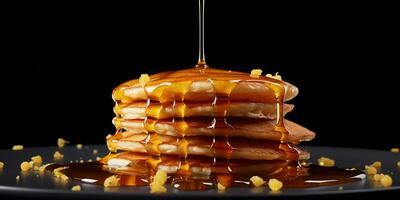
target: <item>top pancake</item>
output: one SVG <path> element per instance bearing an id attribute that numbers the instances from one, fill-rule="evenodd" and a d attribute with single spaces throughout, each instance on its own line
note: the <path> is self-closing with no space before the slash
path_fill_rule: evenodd
<path id="1" fill-rule="evenodd" d="M 231 101 L 270 103 L 277 103 L 277 93 L 285 93 L 285 101 L 289 100 L 295 97 L 298 93 L 298 88 L 291 84 L 286 82 L 263 76 L 256 78 L 252 77 L 247 73 L 233 71 L 229 71 L 210 68 L 202 69 L 192 68 L 183 70 L 158 73 L 150 76 L 150 80 L 145 83 L 139 81 L 139 79 L 135 79 L 124 83 L 115 88 L 113 92 L 113 99 L 123 103 L 127 103 L 137 101 L 141 101 L 149 99 L 161 102 L 185 101 L 198 102 L 211 102 L 217 97 L 229 97 Z"/>

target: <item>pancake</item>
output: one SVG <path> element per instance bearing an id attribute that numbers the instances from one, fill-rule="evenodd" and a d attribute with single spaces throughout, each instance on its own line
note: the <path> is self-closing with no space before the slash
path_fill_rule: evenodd
<path id="1" fill-rule="evenodd" d="M 125 130 L 123 134 L 127 136 L 135 134 L 153 132 L 163 135 L 168 135 L 177 137 L 188 136 L 208 136 L 231 137 L 241 137 L 281 141 L 281 132 L 275 130 L 275 120 L 240 118 L 208 118 L 202 117 L 200 118 L 193 118 L 177 119 L 173 122 L 169 119 L 163 120 L 147 119 L 146 124 L 146 128 L 143 120 L 135 120 L 137 119 L 127 120 L 115 117 L 113 121 L 114 125 Z M 289 142 L 297 144 L 303 141 L 310 141 L 315 137 L 315 133 L 295 123 L 285 119 L 284 123 L 289 135 L 284 138 L 283 142 Z"/>
<path id="2" fill-rule="evenodd" d="M 134 173 L 141 172 L 143 173 L 149 170 L 162 170 L 168 173 L 168 174 L 179 173 L 179 167 L 185 164 L 190 172 L 197 175 L 210 175 L 211 173 L 226 174 L 257 175 L 270 175 L 279 172 L 282 168 L 287 166 L 289 162 L 282 160 L 272 160 L 274 161 L 266 160 L 248 160 L 238 159 L 234 160 L 216 159 L 210 157 L 194 156 L 188 156 L 183 162 L 178 156 L 163 155 L 159 157 L 154 157 L 147 154 L 128 152 L 123 152 L 116 154 L 111 154 L 105 157 L 100 161 L 104 164 L 107 164 L 110 168 L 115 170 Z"/>
<path id="3" fill-rule="evenodd" d="M 107 142 L 108 148 L 112 151 L 120 150 L 141 153 L 147 153 L 151 155 L 181 155 L 179 156 L 193 155 L 232 159 L 266 160 L 304 160 L 309 158 L 309 153 L 298 149 L 296 146 L 269 140 L 252 139 L 235 137 L 228 138 L 214 137 L 205 137 L 197 136 L 181 138 L 155 134 L 137 134 L 125 136 L 121 133 L 118 133 L 113 136 L 107 138 Z"/>
<path id="4" fill-rule="evenodd" d="M 265 103 L 243 102 L 217 102 L 214 106 L 210 103 L 191 103 L 191 104 L 180 102 L 181 103 L 172 104 L 150 103 L 146 110 L 146 102 L 135 102 L 127 104 L 119 104 L 113 111 L 124 119 L 144 119 L 146 116 L 158 119 L 165 119 L 175 117 L 243 117 L 252 118 L 275 119 L 277 115 L 277 105 L 274 103 Z M 283 104 L 283 113 L 285 114 L 293 110 L 294 105 L 290 104 Z"/>
<path id="5" fill-rule="evenodd" d="M 277 88 L 286 88 L 285 100 L 287 101 L 294 98 L 298 93 L 298 88 L 289 83 L 271 78 L 262 76 L 258 78 L 253 78 L 247 73 L 215 69 L 209 68 L 201 70 L 194 68 L 170 72 L 164 72 L 150 75 L 150 80 L 144 84 L 137 79 L 132 80 L 124 83 L 115 88 L 113 92 L 113 100 L 125 103 L 150 99 L 161 102 L 171 102 L 175 100 L 190 102 L 210 102 L 216 96 L 228 96 L 233 101 L 241 101 L 271 103 L 276 102 L 276 96 Z"/>

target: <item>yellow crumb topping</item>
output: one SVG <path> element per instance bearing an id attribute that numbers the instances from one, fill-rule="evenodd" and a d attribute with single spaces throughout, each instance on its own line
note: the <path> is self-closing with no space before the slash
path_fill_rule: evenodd
<path id="1" fill-rule="evenodd" d="M 393 182 L 392 178 L 388 175 L 384 175 L 380 180 L 381 185 L 385 187 L 389 187 L 391 186 Z"/>
<path id="2" fill-rule="evenodd" d="M 376 161 L 372 164 L 370 165 L 376 168 L 380 168 L 382 165 L 383 164 L 379 161 Z"/>
<path id="3" fill-rule="evenodd" d="M 0 162 L 0 169 L 3 169 L 4 167 L 4 163 L 2 162 Z"/>
<path id="4" fill-rule="evenodd" d="M 283 187 L 283 183 L 280 181 L 276 179 L 270 179 L 268 183 L 269 188 L 273 191 L 278 191 Z"/>
<path id="5" fill-rule="evenodd" d="M 76 147 L 78 149 L 82 149 L 83 147 L 83 145 L 81 144 L 77 144 Z"/>
<path id="6" fill-rule="evenodd" d="M 168 177 L 166 172 L 161 170 L 158 170 L 153 178 L 153 182 L 157 183 L 158 184 L 164 185 L 167 180 Z"/>
<path id="7" fill-rule="evenodd" d="M 93 154 L 98 154 L 98 150 L 97 149 L 93 149 Z"/>
<path id="8" fill-rule="evenodd" d="M 259 187 L 263 185 L 265 182 L 261 177 L 257 176 L 254 176 L 250 178 L 250 180 L 255 187 Z"/>
<path id="9" fill-rule="evenodd" d="M 39 155 L 31 157 L 31 161 L 32 161 L 34 165 L 41 165 L 42 163 L 42 157 Z"/>
<path id="10" fill-rule="evenodd" d="M 223 184 L 219 183 L 217 185 L 217 189 L 220 191 L 224 191 L 226 188 Z"/>
<path id="11" fill-rule="evenodd" d="M 39 173 L 40 172 L 44 172 L 46 167 L 50 165 L 52 163 L 48 163 L 48 164 L 43 165 L 38 168 Z"/>
<path id="12" fill-rule="evenodd" d="M 375 167 L 371 166 L 365 166 L 365 171 L 366 169 L 367 174 L 371 175 L 375 175 L 377 173 L 377 169 Z"/>
<path id="13" fill-rule="evenodd" d="M 262 70 L 260 69 L 253 69 L 250 74 L 250 77 L 255 78 L 259 78 L 262 74 Z"/>
<path id="14" fill-rule="evenodd" d="M 72 187 L 71 190 L 74 191 L 81 191 L 81 186 L 80 185 L 76 185 Z"/>
<path id="15" fill-rule="evenodd" d="M 335 165 L 335 161 L 334 160 L 327 157 L 322 157 L 318 159 L 318 163 L 320 166 L 329 167 L 333 167 Z"/>
<path id="16" fill-rule="evenodd" d="M 20 166 L 20 167 L 22 171 L 27 171 L 32 168 L 32 165 L 28 162 L 25 161 L 21 163 Z"/>
<path id="17" fill-rule="evenodd" d="M 373 176 L 373 180 L 376 181 L 380 181 L 384 176 L 384 174 L 376 174 Z"/>
<path id="18" fill-rule="evenodd" d="M 24 148 L 24 146 L 22 145 L 14 145 L 12 148 L 12 150 L 17 151 L 23 150 Z"/>
<path id="19" fill-rule="evenodd" d="M 266 77 L 271 78 L 278 80 L 282 80 L 281 74 L 280 76 L 278 73 L 277 71 L 275 75 L 270 74 L 266 74 Z"/>
<path id="20" fill-rule="evenodd" d="M 60 160 L 65 156 L 62 154 L 58 151 L 56 151 L 53 156 L 54 160 Z"/>
<path id="21" fill-rule="evenodd" d="M 148 74 L 141 74 L 141 75 L 139 79 L 139 83 L 144 86 L 144 85 L 150 81 L 150 78 Z"/>
<path id="22" fill-rule="evenodd" d="M 112 175 L 114 176 L 111 176 L 105 179 L 104 183 L 104 187 L 115 187 L 119 186 L 119 180 L 120 180 L 116 175 Z"/>
<path id="23" fill-rule="evenodd" d="M 399 148 L 391 148 L 391 152 L 395 153 L 399 153 Z"/>
<path id="24" fill-rule="evenodd" d="M 60 167 L 58 168 L 57 168 L 53 170 L 53 175 L 58 178 L 59 178 L 64 181 L 68 180 L 68 177 L 64 174 L 59 171 L 69 168 L 67 167 Z"/>
<path id="25" fill-rule="evenodd" d="M 152 182 L 154 183 L 150 183 L 150 192 L 153 193 L 165 193 L 167 191 L 166 187 L 163 187 L 165 186 Z"/>
<path id="26" fill-rule="evenodd" d="M 62 138 L 58 138 L 57 140 L 57 144 L 59 148 L 61 148 L 65 146 L 65 144 L 68 144 L 70 142 Z"/>

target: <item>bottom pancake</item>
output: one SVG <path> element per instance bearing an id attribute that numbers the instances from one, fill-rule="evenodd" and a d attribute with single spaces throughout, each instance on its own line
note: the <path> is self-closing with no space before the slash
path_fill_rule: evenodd
<path id="1" fill-rule="evenodd" d="M 212 157 L 231 159 L 264 160 L 304 160 L 309 159 L 310 156 L 308 152 L 301 150 L 294 145 L 287 143 L 282 143 L 275 141 L 264 140 L 235 137 L 230 138 L 220 137 L 208 137 L 200 136 L 186 137 L 182 138 L 170 136 L 154 134 L 138 134 L 125 136 L 121 133 L 118 133 L 113 136 L 107 138 L 107 142 L 108 148 L 112 151 L 120 150 L 141 153 L 147 153 L 151 155 L 179 155 L 184 157 L 188 155 L 192 155 Z"/>

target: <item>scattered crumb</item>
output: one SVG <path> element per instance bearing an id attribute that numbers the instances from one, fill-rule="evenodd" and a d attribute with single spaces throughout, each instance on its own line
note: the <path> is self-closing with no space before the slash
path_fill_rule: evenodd
<path id="1" fill-rule="evenodd" d="M 42 157 L 39 155 L 31 157 L 31 161 L 32 161 L 34 165 L 41 165 L 42 163 Z"/>
<path id="2" fill-rule="evenodd" d="M 101 157 L 96 157 L 96 161 L 100 161 L 101 159 Z"/>
<path id="3" fill-rule="evenodd" d="M 62 154 L 58 151 L 56 151 L 53 156 L 54 160 L 60 160 L 65 156 Z"/>
<path id="4" fill-rule="evenodd" d="M 377 169 L 376 168 L 372 166 L 368 166 L 366 165 L 365 167 L 367 174 L 371 175 L 375 175 L 377 173 Z"/>
<path id="5" fill-rule="evenodd" d="M 0 169 L 3 169 L 4 167 L 4 163 L 2 162 L 0 162 Z"/>
<path id="6" fill-rule="evenodd" d="M 384 176 L 384 174 L 375 174 L 373 177 L 374 181 L 380 181 Z"/>
<path id="7" fill-rule="evenodd" d="M 17 177 L 16 175 L 16 181 L 19 182 L 20 178 L 19 174 Z"/>
<path id="8" fill-rule="evenodd" d="M 278 191 L 283 187 L 283 183 L 280 181 L 276 179 L 270 179 L 268 183 L 269 188 L 273 191 Z"/>
<path id="9" fill-rule="evenodd" d="M 58 138 L 57 140 L 57 144 L 59 148 L 61 148 L 65 146 L 65 144 L 68 144 L 70 142 L 62 138 Z"/>
<path id="10" fill-rule="evenodd" d="M 399 153 L 399 148 L 391 148 L 391 152 L 395 153 Z"/>
<path id="11" fill-rule="evenodd" d="M 80 185 L 76 185 L 72 187 L 71 190 L 74 191 L 81 191 L 81 186 Z"/>
<path id="12" fill-rule="evenodd" d="M 161 170 L 158 170 L 153 178 L 153 182 L 150 185 L 151 193 L 159 193 L 166 192 L 166 188 L 164 186 L 165 182 L 166 182 L 168 177 L 166 172 Z"/>
<path id="13" fill-rule="evenodd" d="M 139 79 L 139 83 L 142 85 L 143 85 L 150 81 L 150 78 L 148 74 L 141 74 L 141 75 Z"/>
<path id="14" fill-rule="evenodd" d="M 250 178 L 250 180 L 253 184 L 255 187 L 259 187 L 263 185 L 265 182 L 261 177 L 257 176 L 254 176 Z"/>
<path id="15" fill-rule="evenodd" d="M 162 185 L 154 183 L 150 183 L 150 192 L 153 193 L 165 193 L 167 191 L 166 187 L 165 187 Z"/>
<path id="16" fill-rule="evenodd" d="M 83 163 L 84 161 L 85 160 L 80 160 L 79 163 Z"/>
<path id="17" fill-rule="evenodd" d="M 223 191 L 227 188 L 225 186 L 220 183 L 219 184 L 218 182 L 217 187 L 219 191 Z"/>
<path id="18" fill-rule="evenodd" d="M 12 150 L 17 151 L 23 150 L 24 148 L 24 146 L 22 145 L 14 145 L 12 148 Z"/>
<path id="19" fill-rule="evenodd" d="M 93 149 L 93 154 L 98 154 L 98 150 L 97 149 Z"/>
<path id="20" fill-rule="evenodd" d="M 46 167 L 50 165 L 52 163 L 48 163 L 48 164 L 43 165 L 38 168 L 39 173 L 40 172 L 44 172 Z"/>
<path id="21" fill-rule="evenodd" d="M 21 163 L 20 166 L 21 170 L 23 171 L 27 171 L 32 168 L 32 166 L 29 162 L 25 161 Z"/>
<path id="22" fill-rule="evenodd" d="M 92 162 L 93 160 L 92 159 L 88 159 L 88 162 Z"/>
<path id="23" fill-rule="evenodd" d="M 81 144 L 77 144 L 76 147 L 78 149 L 82 149 L 83 147 L 83 145 Z"/>
<path id="24" fill-rule="evenodd" d="M 255 78 L 259 78 L 262 74 L 262 70 L 260 69 L 253 69 L 250 74 L 250 77 Z"/>
<path id="25" fill-rule="evenodd" d="M 119 186 L 119 180 L 120 180 L 116 175 L 112 175 L 114 176 L 111 176 L 106 179 L 105 179 L 104 183 L 104 187 L 115 187 Z"/>
<path id="26" fill-rule="evenodd" d="M 389 187 L 391 186 L 393 181 L 392 182 L 392 178 L 388 175 L 384 175 L 380 180 L 381 185 L 385 187 Z"/>
<path id="27" fill-rule="evenodd" d="M 322 157 L 318 159 L 318 163 L 320 166 L 329 167 L 333 167 L 335 165 L 335 161 L 334 160 L 327 157 Z"/>
<path id="28" fill-rule="evenodd" d="M 398 167 L 400 167 L 400 161 L 398 161 L 397 164 Z"/>
<path id="29" fill-rule="evenodd" d="M 343 190 L 343 186 L 341 186 L 337 189 L 340 191 L 342 191 Z"/>
<path id="30" fill-rule="evenodd" d="M 376 168 L 380 168 L 382 165 L 383 164 L 379 161 L 376 161 L 372 164 L 370 165 Z"/>
<path id="31" fill-rule="evenodd" d="M 67 167 L 60 167 L 53 170 L 53 175 L 58 178 L 62 179 L 64 181 L 68 180 L 68 177 L 64 174 L 59 171 L 69 168 Z"/>
<path id="32" fill-rule="evenodd" d="M 271 78 L 278 80 L 282 80 L 281 74 L 280 76 L 278 73 L 277 71 L 275 75 L 270 74 L 266 74 L 266 77 Z"/>

